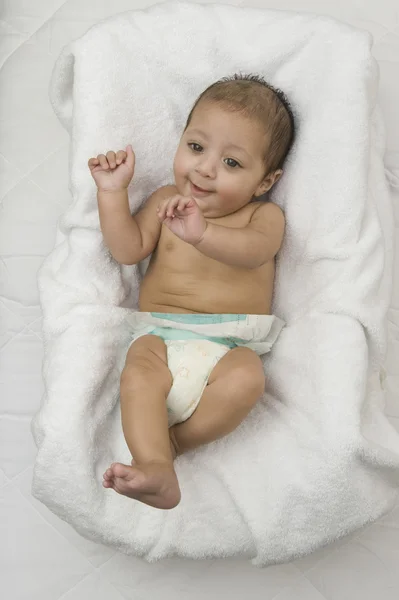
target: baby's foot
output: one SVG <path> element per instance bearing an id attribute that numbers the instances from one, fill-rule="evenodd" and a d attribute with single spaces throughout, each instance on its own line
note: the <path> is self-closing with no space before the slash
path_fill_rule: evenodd
<path id="1" fill-rule="evenodd" d="M 107 488 L 113 488 L 116 492 L 137 500 L 154 507 L 162 509 L 170 509 L 175 507 L 179 504 L 181 496 L 180 490 L 176 474 L 171 463 L 155 462 L 150 462 L 138 465 L 130 466 L 119 463 L 113 463 L 109 469 L 103 474 L 103 486 Z"/>

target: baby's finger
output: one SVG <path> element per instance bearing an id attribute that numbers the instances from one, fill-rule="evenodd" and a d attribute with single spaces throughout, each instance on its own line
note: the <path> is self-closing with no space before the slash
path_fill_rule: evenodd
<path id="1" fill-rule="evenodd" d="M 169 202 L 169 198 L 168 200 L 165 200 L 158 205 L 157 212 L 159 219 L 162 220 L 165 218 L 166 210 Z"/>
<path id="2" fill-rule="evenodd" d="M 113 169 L 116 167 L 116 161 L 115 152 L 111 151 L 108 151 L 106 156 L 109 164 L 110 168 Z"/>
<path id="3" fill-rule="evenodd" d="M 177 210 L 182 211 L 186 208 L 187 205 L 190 200 L 189 198 L 182 197 L 181 196 L 177 206 Z"/>
<path id="4" fill-rule="evenodd" d="M 126 148 L 126 152 L 127 156 L 126 163 L 127 167 L 133 170 L 134 170 L 135 164 L 135 154 L 134 152 L 131 144 L 128 144 Z"/>
<path id="5" fill-rule="evenodd" d="M 180 195 L 176 195 L 169 200 L 168 205 L 166 212 L 166 217 L 170 217 L 174 216 L 174 212 L 178 205 L 181 198 L 181 196 Z"/>
<path id="6" fill-rule="evenodd" d="M 157 207 L 157 215 L 159 219 L 161 219 L 163 218 L 164 208 L 164 203 L 159 203 Z"/>
<path id="7" fill-rule="evenodd" d="M 109 168 L 108 162 L 107 159 L 104 154 L 100 154 L 97 158 L 98 158 L 100 165 L 103 169 L 108 170 Z"/>
<path id="8" fill-rule="evenodd" d="M 99 163 L 98 159 L 93 157 L 94 158 L 90 158 L 88 162 L 88 166 L 91 170 L 92 169 L 99 164 Z"/>
<path id="9" fill-rule="evenodd" d="M 125 151 L 121 150 L 119 150 L 116 154 L 116 164 L 118 165 L 120 164 L 126 159 L 127 155 Z"/>

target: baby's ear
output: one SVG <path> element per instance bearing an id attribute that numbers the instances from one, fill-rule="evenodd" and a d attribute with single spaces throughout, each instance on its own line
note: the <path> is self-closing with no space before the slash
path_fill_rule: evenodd
<path id="1" fill-rule="evenodd" d="M 260 196 L 264 194 L 271 189 L 274 184 L 278 181 L 283 173 L 282 169 L 279 169 L 271 173 L 266 176 L 258 187 L 254 195 L 256 197 Z"/>

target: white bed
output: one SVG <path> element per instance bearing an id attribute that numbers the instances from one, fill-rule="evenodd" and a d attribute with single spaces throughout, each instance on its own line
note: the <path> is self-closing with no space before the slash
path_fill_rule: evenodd
<path id="1" fill-rule="evenodd" d="M 213 600 L 224 594 L 233 600 L 245 597 L 266 600 L 372 600 L 393 600 L 399 598 L 399 506 L 379 521 L 325 549 L 293 563 L 257 570 L 249 563 L 238 560 L 193 562 L 180 560 L 169 560 L 154 564 L 120 554 L 82 538 L 30 495 L 31 475 L 36 450 L 30 432 L 30 420 L 39 407 L 43 390 L 41 375 L 42 348 L 40 312 L 36 276 L 43 259 L 54 247 L 56 221 L 70 202 L 68 190 L 68 138 L 54 114 L 48 99 L 48 84 L 53 65 L 62 47 L 101 19 L 120 12 L 154 4 L 137 0 L 3 0 L 0 90 L 0 177 L 1 195 L 0 238 L 1 269 L 0 432 L 0 518 L 1 522 L 0 575 L 4 597 L 11 600 L 152 599 L 188 597 L 192 600 L 206 596 Z M 394 0 L 369 0 L 366 5 L 358 0 L 249 0 L 230 4 L 315 12 L 329 15 L 371 32 L 374 37 L 374 54 L 381 67 L 380 101 L 387 128 L 386 169 L 391 182 L 396 221 L 396 269 L 399 273 L 399 121 L 396 114 L 399 101 L 399 11 Z M 399 432 L 399 279 L 397 275 L 389 315 L 389 343 L 386 364 L 386 413 Z"/>

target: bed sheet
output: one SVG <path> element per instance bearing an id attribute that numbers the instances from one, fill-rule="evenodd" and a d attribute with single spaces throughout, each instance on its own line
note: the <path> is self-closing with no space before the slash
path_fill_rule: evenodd
<path id="1" fill-rule="evenodd" d="M 396 600 L 399 596 L 399 506 L 377 522 L 309 556 L 288 564 L 257 570 L 249 563 L 236 559 L 194 562 L 172 559 L 153 564 L 121 554 L 82 538 L 30 495 L 32 469 L 36 451 L 30 432 L 30 420 L 39 407 L 43 390 L 41 375 L 43 344 L 41 333 L 41 315 L 36 279 L 38 268 L 54 246 L 57 220 L 71 201 L 68 185 L 68 137 L 53 113 L 48 98 L 49 79 L 54 62 L 63 46 L 86 31 L 93 23 L 119 12 L 152 5 L 150 0 L 4 0 L 0 8 L 1 39 L 0 50 L 0 423 L 0 576 L 4 597 L 11 600 L 136 600 L 184 597 L 194 600 L 207 596 L 211 600 L 227 595 L 233 600 L 244 598 L 268 600 L 376 600 Z M 395 253 L 396 276 L 388 319 L 388 353 L 385 365 L 386 413 L 399 432 L 399 121 L 397 117 L 399 102 L 399 10 L 396 0 L 256 0 L 230 2 L 230 4 L 313 12 L 329 15 L 372 33 L 374 37 L 374 54 L 381 67 L 380 101 L 387 129 L 386 171 L 391 184 L 395 215 Z"/>

